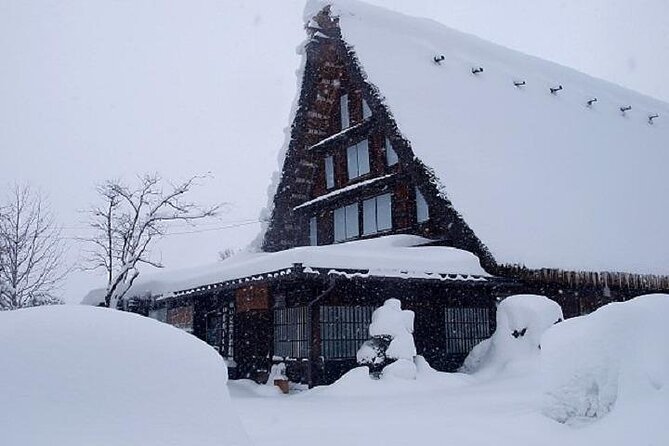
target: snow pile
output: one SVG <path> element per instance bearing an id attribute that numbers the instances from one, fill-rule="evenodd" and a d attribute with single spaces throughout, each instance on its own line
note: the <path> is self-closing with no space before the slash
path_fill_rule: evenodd
<path id="1" fill-rule="evenodd" d="M 463 371 L 470 373 L 483 371 L 496 372 L 508 367 L 520 367 L 527 366 L 529 362 L 537 359 L 541 349 L 541 341 L 543 333 L 564 318 L 560 305 L 544 296 L 534 295 L 513 295 L 503 300 L 497 308 L 496 325 L 496 330 L 492 337 L 479 343 L 470 353 L 464 362 Z"/>
<path id="2" fill-rule="evenodd" d="M 669 349 L 665 343 L 669 338 L 669 295 L 646 295 L 627 302 L 609 304 L 586 316 L 570 319 L 548 331 L 542 340 L 542 374 L 545 380 L 545 394 L 544 413 L 559 422 L 578 423 L 599 418 L 611 411 L 615 406 L 617 411 L 628 406 L 643 406 L 654 399 L 662 398 L 669 403 Z"/>
<path id="3" fill-rule="evenodd" d="M 232 408 L 226 387 L 227 373 L 222 358 L 211 348 L 194 337 L 167 325 L 133 314 L 100 308 L 80 306 L 53 306 L 0 313 L 0 436 L 2 445 L 33 445 L 104 446 L 133 445 L 152 446 L 210 444 L 235 445 L 248 443 Z"/>
<path id="4" fill-rule="evenodd" d="M 344 39 L 359 60 L 368 83 L 375 86 L 416 156 L 436 173 L 435 182 L 499 263 L 523 264 L 531 268 L 551 267 L 578 270 L 667 274 L 669 262 L 669 233 L 664 226 L 669 217 L 669 206 L 661 205 L 669 194 L 666 167 L 669 163 L 669 105 L 579 72 L 502 47 L 426 19 L 410 17 L 356 1 L 344 0 L 310 0 L 305 10 L 308 17 L 327 4 L 332 4 Z M 444 61 L 435 64 L 434 57 L 444 55 Z M 472 68 L 483 67 L 483 71 L 474 75 Z M 660 114 L 650 125 L 649 115 Z M 620 213 L 620 203 L 625 203 L 626 211 Z M 558 85 L 564 88 L 551 93 Z"/>
<path id="5" fill-rule="evenodd" d="M 374 311 L 369 329 L 371 339 L 362 345 L 356 356 L 359 363 L 374 366 L 386 366 L 383 370 L 383 376 L 393 376 L 408 379 L 416 379 L 416 366 L 413 361 L 416 356 L 416 349 L 413 337 L 414 315 L 413 311 L 401 309 L 401 301 L 393 298 L 385 301 L 383 305 Z M 395 360 L 387 366 L 388 360 Z"/>

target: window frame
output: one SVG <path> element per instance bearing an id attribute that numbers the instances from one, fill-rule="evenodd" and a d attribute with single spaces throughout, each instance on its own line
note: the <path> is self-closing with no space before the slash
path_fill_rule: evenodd
<path id="1" fill-rule="evenodd" d="M 349 146 L 348 146 L 346 150 L 347 168 L 348 180 L 351 181 L 355 180 L 369 174 L 371 170 L 369 151 L 369 139 L 365 139 L 357 143 Z M 361 169 L 361 165 L 367 169 L 365 170 Z M 363 164 L 360 160 L 364 160 Z"/>
<path id="2" fill-rule="evenodd" d="M 349 128 L 351 124 L 349 105 L 349 99 L 347 93 L 343 93 L 340 97 L 340 104 L 339 102 L 340 110 L 340 122 L 342 130 Z"/>
<path id="3" fill-rule="evenodd" d="M 333 213 L 334 223 L 334 242 L 337 243 L 355 239 L 360 237 L 359 212 L 359 205 L 358 201 L 353 203 L 336 208 Z M 338 221 L 343 222 L 343 229 L 339 226 Z M 353 230 L 353 226 L 355 226 L 355 233 Z M 355 216 L 353 216 L 352 212 L 355 212 Z M 351 223 L 352 227 L 349 227 L 349 223 Z M 343 214 L 343 219 L 340 218 Z"/>
<path id="4" fill-rule="evenodd" d="M 448 307 L 444 307 L 445 346 L 447 354 L 451 354 L 466 355 L 480 342 L 491 337 L 493 330 L 492 324 L 493 316 L 493 310 L 488 307 Z"/>
<path id="5" fill-rule="evenodd" d="M 399 161 L 398 155 L 389 139 L 386 136 L 385 141 L 386 163 L 387 167 L 391 167 L 397 165 Z"/>
<path id="6" fill-rule="evenodd" d="M 308 308 L 304 306 L 298 307 L 289 307 L 275 308 L 273 314 L 273 352 L 275 356 L 279 356 L 285 358 L 304 359 L 309 358 L 310 352 L 310 337 L 307 331 Z"/>
<path id="7" fill-rule="evenodd" d="M 327 155 L 324 160 L 324 165 L 325 181 L 326 189 L 330 190 L 335 188 L 335 180 L 334 163 L 334 159 L 333 155 Z"/>
<path id="8" fill-rule="evenodd" d="M 316 216 L 312 216 L 309 220 L 309 240 L 310 246 L 318 246 L 318 220 Z"/>
<path id="9" fill-rule="evenodd" d="M 370 198 L 363 201 L 363 228 L 362 235 L 367 236 L 385 232 L 392 231 L 393 227 L 392 211 L 393 207 L 392 202 L 392 192 L 388 192 Z M 380 219 L 379 214 L 380 209 L 379 202 L 381 200 L 385 200 L 388 199 L 389 221 L 390 225 L 387 227 L 380 227 L 379 224 Z M 368 218 L 370 218 L 373 214 L 373 227 Z"/>
<path id="10" fill-rule="evenodd" d="M 430 217 L 429 206 L 424 196 L 417 186 L 415 188 L 416 216 L 416 220 L 419 225 L 428 221 L 429 221 Z"/>
<path id="11" fill-rule="evenodd" d="M 356 353 L 362 344 L 369 339 L 369 327 L 375 307 L 362 305 L 349 306 L 339 305 L 324 305 L 319 307 L 319 325 L 321 344 L 321 356 L 326 360 L 348 360 L 356 357 Z"/>

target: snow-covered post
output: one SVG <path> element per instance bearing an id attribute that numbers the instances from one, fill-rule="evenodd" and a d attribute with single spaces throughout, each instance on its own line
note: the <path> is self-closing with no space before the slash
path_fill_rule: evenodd
<path id="1" fill-rule="evenodd" d="M 383 369 L 383 375 L 391 375 L 415 380 L 416 370 L 414 362 L 416 351 L 413 336 L 414 311 L 401 309 L 401 302 L 397 299 L 388 299 L 382 306 L 376 309 L 372 315 L 372 321 L 369 328 L 370 339 L 363 344 L 357 353 L 357 359 L 360 364 L 369 366 L 372 374 L 378 377 Z"/>

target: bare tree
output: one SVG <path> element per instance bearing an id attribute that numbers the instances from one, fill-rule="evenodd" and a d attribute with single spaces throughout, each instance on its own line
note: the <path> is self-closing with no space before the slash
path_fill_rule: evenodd
<path id="1" fill-rule="evenodd" d="M 68 270 L 64 265 L 64 245 L 60 233 L 60 228 L 55 223 L 44 197 L 26 185 L 22 186 L 16 185 L 11 188 L 4 204 L 0 208 L 0 310 L 9 310 L 32 306 L 61 303 L 60 299 L 55 295 Z"/>
<path id="2" fill-rule="evenodd" d="M 169 226 L 177 222 L 193 223 L 198 220 L 216 216 L 220 206 L 202 207 L 184 198 L 201 177 L 192 177 L 179 184 L 166 183 L 157 174 L 140 176 L 137 185 L 131 187 L 118 180 L 108 181 L 96 189 L 103 204 L 92 209 L 90 225 L 93 230 L 93 236 L 85 240 L 93 247 L 88 260 L 88 269 L 104 269 L 107 281 L 104 305 L 108 307 L 113 306 L 124 297 L 140 273 L 138 267 L 143 264 L 159 268 L 164 267 L 160 261 L 152 258 L 150 249 L 154 241 L 166 235 Z"/>

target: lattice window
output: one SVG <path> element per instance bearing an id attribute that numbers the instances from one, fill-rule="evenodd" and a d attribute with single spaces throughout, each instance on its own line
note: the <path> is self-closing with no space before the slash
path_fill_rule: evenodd
<path id="1" fill-rule="evenodd" d="M 491 336 L 491 320 L 492 312 L 490 308 L 472 308 L 446 307 L 445 312 L 446 336 L 446 348 L 448 354 L 468 354 L 474 346 L 481 341 Z"/>
<path id="2" fill-rule="evenodd" d="M 321 354 L 325 359 L 342 359 L 355 358 L 358 349 L 369 337 L 368 332 L 374 307 L 370 306 L 321 306 L 320 314 Z"/>
<path id="3" fill-rule="evenodd" d="M 234 359 L 234 302 L 229 302 L 223 306 L 220 310 L 208 313 L 206 317 L 206 337 L 207 343 L 213 346 L 226 359 Z"/>
<path id="4" fill-rule="evenodd" d="M 307 358 L 309 354 L 309 337 L 307 333 L 307 307 L 297 307 L 295 308 L 283 308 L 274 310 L 274 355 L 292 358 Z"/>

